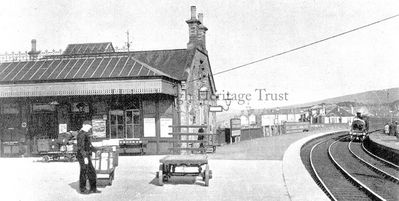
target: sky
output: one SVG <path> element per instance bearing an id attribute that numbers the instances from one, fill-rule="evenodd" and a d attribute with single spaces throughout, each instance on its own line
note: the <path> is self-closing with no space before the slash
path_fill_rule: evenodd
<path id="1" fill-rule="evenodd" d="M 294 1 L 284 0 L 239 0 L 231 1 L 223 0 L 201 1 L 179 0 L 117 0 L 113 1 L 107 0 L 84 1 L 80 0 L 1 0 L 0 5 L 0 54 L 5 52 L 30 51 L 30 39 L 36 39 L 38 50 L 64 49 L 69 43 L 112 42 L 114 46 L 122 47 L 126 41 L 126 31 L 129 30 L 133 50 L 179 49 L 185 48 L 188 41 L 188 27 L 185 21 L 190 18 L 190 6 L 195 5 L 198 12 L 204 13 L 204 25 L 209 29 L 205 37 L 212 70 L 215 73 L 292 49 L 395 15 L 399 14 L 399 1 L 395 0 L 380 1 L 370 0 L 298 0 Z M 233 101 L 230 107 L 235 109 L 252 108 L 268 108 L 310 102 L 332 97 L 373 90 L 399 87 L 399 16 L 390 20 L 296 51 L 266 60 L 229 72 L 214 75 L 217 93 L 247 94 L 243 102 Z M 281 95 L 277 100 L 271 100 L 271 94 Z"/>

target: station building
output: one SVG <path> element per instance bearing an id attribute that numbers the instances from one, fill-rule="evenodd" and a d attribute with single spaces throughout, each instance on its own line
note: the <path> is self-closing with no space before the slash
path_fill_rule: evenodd
<path id="1" fill-rule="evenodd" d="M 32 39 L 32 49 L 29 53 L 29 59 L 24 61 L 0 62 L 0 124 L 1 156 L 30 155 L 37 151 L 36 140 L 42 138 L 55 138 L 62 132 L 79 130 L 84 120 L 91 120 L 93 124 L 93 135 L 104 140 L 115 141 L 122 139 L 138 139 L 148 141 L 147 154 L 161 154 L 168 153 L 168 148 L 172 146 L 173 139 L 168 133 L 172 131 L 169 125 L 207 124 L 213 126 L 216 122 L 216 115 L 209 115 L 208 106 L 216 104 L 213 100 L 203 101 L 215 94 L 215 86 L 205 42 L 205 36 L 207 29 L 203 24 L 203 13 L 196 14 L 196 9 L 193 5 L 191 9 L 191 17 L 187 22 L 189 29 L 189 40 L 186 48 L 180 49 L 145 51 L 134 51 L 116 52 L 111 42 L 101 43 L 69 44 L 62 54 L 39 57 L 39 53 L 36 49 L 36 41 Z"/>

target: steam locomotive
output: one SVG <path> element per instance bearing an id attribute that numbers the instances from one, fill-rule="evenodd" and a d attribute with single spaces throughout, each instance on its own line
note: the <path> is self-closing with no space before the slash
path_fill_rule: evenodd
<path id="1" fill-rule="evenodd" d="M 369 124 L 368 119 L 367 117 L 355 117 L 350 127 L 350 140 L 352 141 L 357 140 L 362 142 L 366 137 L 367 137 Z"/>

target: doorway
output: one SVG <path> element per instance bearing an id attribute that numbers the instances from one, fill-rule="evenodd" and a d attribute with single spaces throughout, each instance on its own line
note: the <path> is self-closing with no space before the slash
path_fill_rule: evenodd
<path id="1" fill-rule="evenodd" d="M 123 110 L 112 110 L 109 112 L 110 126 L 110 138 L 113 139 L 120 138 L 124 138 L 124 115 Z"/>
<path id="2" fill-rule="evenodd" d="M 126 110 L 125 116 L 126 122 L 126 138 L 138 138 L 142 137 L 141 127 L 140 120 L 140 110 L 136 109 L 131 109 L 133 110 Z"/>
<path id="3" fill-rule="evenodd" d="M 31 124 L 30 122 L 31 128 L 30 130 L 31 136 L 42 138 L 49 138 L 53 139 L 58 137 L 58 123 L 56 113 L 52 112 L 42 112 L 40 113 L 36 113 L 32 114 L 31 119 Z"/>

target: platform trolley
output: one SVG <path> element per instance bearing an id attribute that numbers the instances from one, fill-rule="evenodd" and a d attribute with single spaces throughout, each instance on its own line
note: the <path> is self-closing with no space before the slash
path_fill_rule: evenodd
<path id="1" fill-rule="evenodd" d="M 99 147 L 96 152 L 93 152 L 92 157 L 92 163 L 95 169 L 97 177 L 97 183 L 101 182 L 102 184 L 105 180 L 106 185 L 112 185 L 112 182 L 114 178 L 115 170 L 118 165 L 118 153 L 115 146 L 108 146 L 104 147 Z"/>
<path id="2" fill-rule="evenodd" d="M 40 156 L 41 154 L 43 162 L 48 162 L 51 160 L 55 161 L 59 161 L 62 158 L 67 161 L 72 162 L 76 161 L 76 154 L 77 156 L 76 148 L 76 144 L 73 144 L 72 141 L 68 142 L 64 142 L 60 143 L 55 139 L 39 139 L 37 140 L 38 152 Z"/>
<path id="3" fill-rule="evenodd" d="M 160 159 L 160 163 L 159 170 L 157 173 L 158 182 L 160 186 L 161 186 L 173 176 L 201 176 L 205 186 L 209 186 L 209 181 L 212 177 L 212 172 L 209 167 L 208 160 L 206 155 L 170 155 Z M 197 168 L 197 171 L 187 172 L 180 172 L 176 171 L 176 167 L 192 167 Z"/>
<path id="4" fill-rule="evenodd" d="M 187 129 L 197 130 L 203 129 L 202 131 L 192 132 L 173 132 L 169 133 L 174 139 L 173 147 L 169 148 L 173 155 L 168 155 L 161 159 L 160 160 L 159 171 L 155 174 L 158 180 L 158 184 L 161 186 L 173 176 L 201 176 L 205 186 L 209 186 L 209 181 L 212 177 L 212 172 L 210 169 L 208 162 L 207 150 L 211 147 L 213 153 L 215 149 L 209 141 L 209 137 L 213 137 L 213 134 L 205 131 L 209 131 L 209 125 L 172 125 L 171 127 L 176 130 Z M 198 147 L 189 146 L 194 144 L 199 145 Z M 185 142 L 186 146 L 182 146 Z M 189 168 L 189 172 L 185 170 Z"/>

